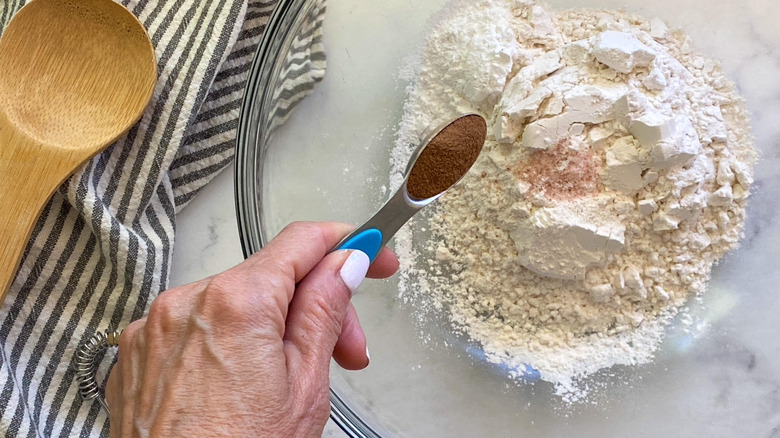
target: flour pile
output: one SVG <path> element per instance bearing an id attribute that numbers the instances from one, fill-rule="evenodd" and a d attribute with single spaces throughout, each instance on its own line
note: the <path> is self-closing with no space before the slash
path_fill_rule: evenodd
<path id="1" fill-rule="evenodd" d="M 529 0 L 485 0 L 452 2 L 437 18 L 415 65 L 393 158 L 392 184 L 397 188 L 412 150 L 428 129 L 460 113 L 477 112 L 488 120 L 488 139 L 479 160 L 461 183 L 444 196 L 416 228 L 402 230 L 395 247 L 402 261 L 401 294 L 405 300 L 430 299 L 447 311 L 455 326 L 483 348 L 489 361 L 499 363 L 521 375 L 528 363 L 568 401 L 584 396 L 577 380 L 611 365 L 650 362 L 663 337 L 665 327 L 689 298 L 704 291 L 714 262 L 737 245 L 741 232 L 755 157 L 747 114 L 733 84 L 721 73 L 717 63 L 696 53 L 688 36 L 668 28 L 660 19 L 647 20 L 624 12 L 607 10 L 549 10 Z M 429 249 L 412 246 L 415 230 L 428 228 L 434 234 Z"/>

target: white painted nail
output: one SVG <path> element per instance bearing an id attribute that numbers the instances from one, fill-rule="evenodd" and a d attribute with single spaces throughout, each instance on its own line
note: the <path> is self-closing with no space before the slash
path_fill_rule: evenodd
<path id="1" fill-rule="evenodd" d="M 364 252 L 354 249 L 350 255 L 344 263 L 340 271 L 340 275 L 343 281 L 353 294 L 357 289 L 365 277 L 370 263 L 370 259 Z"/>
<path id="2" fill-rule="evenodd" d="M 366 356 L 367 358 L 370 363 L 370 355 L 369 350 L 367 345 L 366 347 L 366 352 L 365 350 Z"/>

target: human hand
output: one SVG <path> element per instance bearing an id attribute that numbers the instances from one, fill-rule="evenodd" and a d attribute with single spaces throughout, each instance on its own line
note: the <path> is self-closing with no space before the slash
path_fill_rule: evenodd
<path id="1" fill-rule="evenodd" d="M 165 291 L 154 300 L 146 317 L 130 324 L 119 338 L 118 359 L 110 374 L 106 389 L 106 396 L 110 411 L 110 436 L 115 437 L 145 436 L 274 437 L 320 436 L 328 417 L 329 366 L 331 356 L 345 369 L 361 369 L 369 364 L 365 336 L 349 298 L 364 276 L 385 278 L 397 270 L 399 263 L 391 251 L 384 249 L 369 267 L 365 253 L 347 250 L 326 254 L 351 229 L 350 225 L 335 223 L 295 223 L 286 228 L 262 249 L 239 265 L 213 277 Z"/>

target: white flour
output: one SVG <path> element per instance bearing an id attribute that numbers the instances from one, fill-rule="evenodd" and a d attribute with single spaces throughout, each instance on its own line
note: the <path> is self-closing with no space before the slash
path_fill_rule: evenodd
<path id="1" fill-rule="evenodd" d="M 737 244 L 742 228 L 755 155 L 744 105 L 715 62 L 696 53 L 686 35 L 668 29 L 660 19 L 647 20 L 623 12 L 603 10 L 547 10 L 529 0 L 455 1 L 439 15 L 416 64 L 393 157 L 392 189 L 398 188 L 410 153 L 427 129 L 462 112 L 476 111 L 488 120 L 489 137 L 479 161 L 463 181 L 443 197 L 423 221 L 401 231 L 395 243 L 402 262 L 401 295 L 404 299 L 432 303 L 431 312 L 448 311 L 455 326 L 481 345 L 489 361 L 502 364 L 520 376 L 528 363 L 568 401 L 580 400 L 587 392 L 580 378 L 616 364 L 637 364 L 650 362 L 662 339 L 666 325 L 691 296 L 704 292 L 713 262 Z M 416 235 L 429 227 L 434 239 L 416 238 L 430 247 L 420 249 L 413 244 Z"/>

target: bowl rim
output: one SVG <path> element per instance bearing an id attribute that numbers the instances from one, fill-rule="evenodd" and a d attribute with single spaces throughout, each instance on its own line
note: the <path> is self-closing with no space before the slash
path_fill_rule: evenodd
<path id="1" fill-rule="evenodd" d="M 318 0 L 279 0 L 270 16 L 252 61 L 241 101 L 235 146 L 234 175 L 234 192 L 238 231 L 243 253 L 245 258 L 258 251 L 267 241 L 269 237 L 261 212 L 262 208 L 262 196 L 256 196 L 257 181 L 262 181 L 262 166 L 267 150 L 267 132 L 262 131 L 262 127 L 270 126 L 267 116 L 262 110 L 273 94 L 273 78 L 274 68 L 281 58 L 283 42 L 295 31 L 296 19 Z M 348 406 L 331 387 L 329 391 L 330 407 L 330 418 L 351 438 L 381 437 L 354 412 Z"/>

